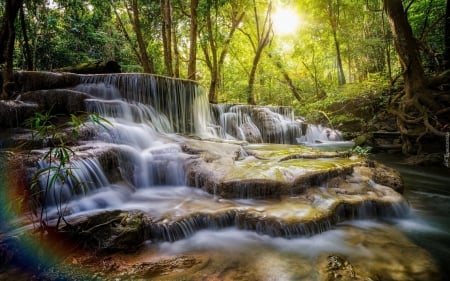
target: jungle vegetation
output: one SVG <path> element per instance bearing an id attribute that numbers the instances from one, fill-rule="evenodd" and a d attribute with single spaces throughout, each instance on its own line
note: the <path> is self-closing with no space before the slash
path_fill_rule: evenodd
<path id="1" fill-rule="evenodd" d="M 119 63 L 123 72 L 142 72 L 195 80 L 206 88 L 211 103 L 240 103 L 293 106 L 298 115 L 306 116 L 310 120 L 325 121 L 337 124 L 351 118 L 365 122 L 362 117 L 343 115 L 356 107 L 369 115 L 374 114 L 381 108 L 396 116 L 396 125 L 403 137 L 405 153 L 413 149 L 411 142 L 426 135 L 443 136 L 449 129 L 449 111 L 450 17 L 450 0 L 268 0 L 165 0 L 153 1 L 131 0 L 4 0 L 0 6 L 2 18 L 0 33 L 0 61 L 3 79 L 2 90 L 4 99 L 13 98 L 10 82 L 13 70 L 56 70 L 63 67 L 87 62 L 114 61 Z"/>

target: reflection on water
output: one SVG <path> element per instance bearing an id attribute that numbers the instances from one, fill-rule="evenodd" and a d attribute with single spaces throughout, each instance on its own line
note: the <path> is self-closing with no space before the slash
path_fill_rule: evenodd
<path id="1" fill-rule="evenodd" d="M 443 280 L 450 280 L 450 247 L 450 169 L 443 167 L 414 167 L 403 164 L 402 159 L 394 155 L 375 155 L 375 160 L 379 161 L 400 171 L 405 185 L 404 195 L 411 205 L 413 212 L 414 220 L 401 221 L 397 224 L 414 242 L 428 250 L 439 262 L 444 275 Z"/>

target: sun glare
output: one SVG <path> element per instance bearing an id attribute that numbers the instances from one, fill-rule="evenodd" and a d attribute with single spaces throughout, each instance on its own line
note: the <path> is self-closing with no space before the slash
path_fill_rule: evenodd
<path id="1" fill-rule="evenodd" d="M 272 16 L 274 32 L 279 35 L 286 35 L 295 33 L 300 24 L 300 19 L 299 17 L 294 10 L 287 8 L 277 8 L 275 12 Z"/>

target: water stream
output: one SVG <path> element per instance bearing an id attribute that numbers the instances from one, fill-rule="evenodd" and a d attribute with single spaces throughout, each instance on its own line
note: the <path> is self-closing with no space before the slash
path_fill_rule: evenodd
<path id="1" fill-rule="evenodd" d="M 404 159 L 396 155 L 379 154 L 373 158 L 400 171 L 405 185 L 404 195 L 411 205 L 413 217 L 409 220 L 401 220 L 397 222 L 396 226 L 409 236 L 415 243 L 428 250 L 436 259 L 439 263 L 444 276 L 442 280 L 450 280 L 450 203 L 450 169 L 443 167 L 414 167 L 404 164 Z"/>
<path id="2" fill-rule="evenodd" d="M 411 274 L 424 274 L 430 265 L 427 261 L 415 260 L 417 256 L 427 256 L 426 251 L 409 242 L 404 233 L 422 247 L 430 251 L 442 266 L 442 270 L 448 278 L 448 269 L 443 265 L 450 264 L 449 209 L 448 172 L 439 176 L 402 170 L 405 176 L 406 189 L 405 196 L 411 203 L 412 211 L 398 194 L 374 183 L 361 184 L 357 182 L 349 184 L 349 192 L 367 192 L 368 201 L 353 207 L 351 194 L 335 194 L 325 185 L 301 195 L 254 198 L 247 196 L 224 198 L 199 186 L 188 186 L 183 161 L 192 156 L 184 153 L 179 141 L 186 135 L 228 141 L 243 141 L 255 143 L 307 144 L 327 150 L 331 144 L 346 147 L 347 143 L 328 143 L 341 140 L 338 132 L 319 126 L 307 126 L 293 119 L 293 111 L 283 107 L 251 107 L 239 105 L 216 105 L 209 108 L 205 95 L 195 83 L 152 76 L 132 75 L 97 75 L 83 77 L 83 83 L 75 88 L 92 96 L 86 100 L 87 109 L 108 119 L 111 124 L 97 130 L 95 137 L 81 144 L 94 150 L 111 149 L 118 157 L 117 170 L 120 180 L 111 183 L 97 156 L 75 161 L 77 177 L 89 183 L 87 195 L 76 194 L 68 181 L 54 190 L 47 213 L 50 218 L 62 210 L 67 217 L 113 209 L 138 210 L 151 214 L 155 224 L 151 230 L 153 238 L 138 255 L 125 257 L 130 260 L 161 259 L 185 255 L 196 260 L 200 267 L 184 273 L 191 280 L 197 280 L 203 276 L 215 276 L 220 280 L 323 280 L 316 267 L 326 266 L 329 255 L 343 255 L 361 272 L 371 276 L 376 272 L 380 280 L 410 280 Z M 350 160 L 331 157 L 317 160 L 304 160 L 303 165 L 276 158 L 277 167 L 271 168 L 274 163 L 240 151 L 236 172 L 245 167 L 253 165 L 255 173 L 271 173 L 264 176 L 288 178 L 292 175 L 319 170 L 345 167 Z M 378 194 L 384 194 L 390 201 L 381 207 L 370 201 Z M 328 216 L 329 207 L 343 202 L 332 216 Z M 262 145 L 249 145 L 246 150 L 263 150 Z M 298 218 L 309 219 L 310 223 L 293 224 Z M 49 163 L 40 163 L 42 168 Z"/>

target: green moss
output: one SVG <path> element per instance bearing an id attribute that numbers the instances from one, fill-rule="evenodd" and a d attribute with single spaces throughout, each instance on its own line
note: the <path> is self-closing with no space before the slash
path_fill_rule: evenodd
<path id="1" fill-rule="evenodd" d="M 225 180 L 239 180 L 260 179 L 264 179 L 282 182 L 291 182 L 301 177 L 309 174 L 313 172 L 318 172 L 322 171 L 326 173 L 332 169 L 349 167 L 361 162 L 360 158 L 353 160 L 349 158 L 329 158 L 307 159 L 293 159 L 281 162 L 274 160 L 263 160 L 254 158 L 252 159 L 247 159 L 244 161 L 235 162 L 235 166 L 230 169 Z"/>
<path id="2" fill-rule="evenodd" d="M 294 156 L 291 158 L 305 158 L 336 157 L 340 155 L 336 152 L 328 152 L 322 151 L 309 147 L 298 145 L 271 144 L 262 144 L 260 145 L 250 145 L 245 147 L 245 149 L 249 154 L 253 155 L 258 158 L 262 159 L 266 159 L 279 160 L 285 159 L 289 156 Z"/>

